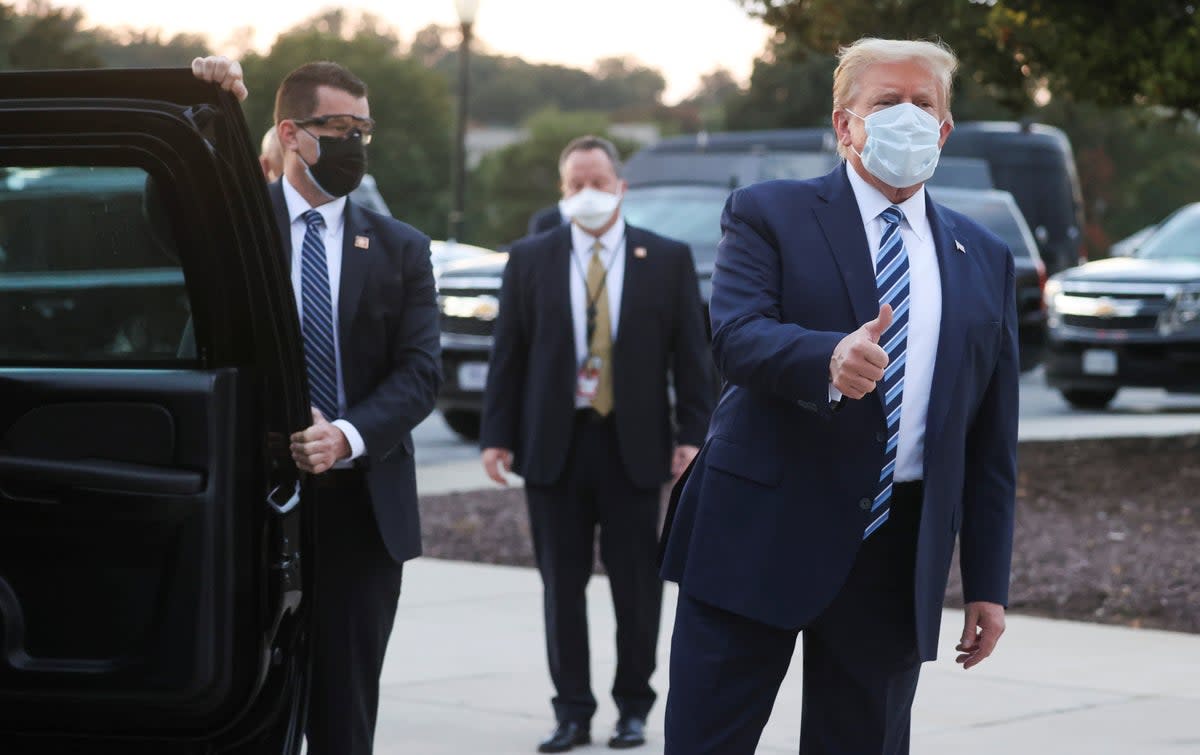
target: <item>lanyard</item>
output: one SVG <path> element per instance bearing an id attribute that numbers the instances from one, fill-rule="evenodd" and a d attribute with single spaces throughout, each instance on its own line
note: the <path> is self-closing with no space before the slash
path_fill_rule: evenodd
<path id="1" fill-rule="evenodd" d="M 605 295 L 608 274 L 618 252 L 624 249 L 626 242 L 626 236 L 624 232 L 618 243 L 610 254 L 607 264 L 603 264 L 603 273 L 600 284 L 594 294 L 590 292 L 586 273 L 574 250 L 571 251 L 571 257 L 583 283 L 584 287 L 586 305 L 585 309 L 586 319 L 586 342 L 590 351 L 594 336 L 597 316 L 596 305 L 601 295 Z M 600 243 L 598 238 L 595 243 Z"/>

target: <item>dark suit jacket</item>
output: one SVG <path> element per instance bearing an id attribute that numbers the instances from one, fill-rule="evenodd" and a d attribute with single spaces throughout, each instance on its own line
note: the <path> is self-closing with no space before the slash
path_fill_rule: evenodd
<path id="1" fill-rule="evenodd" d="M 411 430 L 431 413 L 441 382 L 438 313 L 428 237 L 405 223 L 346 202 L 342 268 L 338 304 L 340 358 L 348 410 L 342 417 L 360 432 L 367 451 L 354 465 L 364 470 L 375 519 L 386 547 L 397 563 L 420 555 L 421 548 Z M 291 230 L 282 188 L 278 181 L 268 187 L 283 241 L 286 269 L 291 267 Z M 359 237 L 366 238 L 365 249 L 355 242 Z"/>
<path id="2" fill-rule="evenodd" d="M 527 235 L 536 235 L 555 228 L 564 225 L 564 220 L 556 203 L 555 205 L 544 207 L 536 211 L 529 219 L 527 230 Z"/>
<path id="3" fill-rule="evenodd" d="M 887 433 L 881 398 L 875 393 L 831 413 L 828 400 L 829 361 L 837 342 L 877 315 L 879 307 L 866 235 L 844 165 L 823 178 L 806 181 L 772 181 L 736 191 L 725 206 L 711 302 L 714 355 L 727 384 L 712 421 L 708 439 L 680 493 L 666 545 L 663 574 L 695 598 L 770 625 L 797 629 L 818 615 L 840 589 L 852 565 L 871 514 L 860 504 L 875 497 Z M 1018 379 L 1013 259 L 1005 244 L 978 224 L 929 200 L 926 204 L 940 268 L 942 296 L 941 326 L 926 427 L 924 470 L 925 487 L 915 579 L 917 640 L 923 660 L 935 657 L 941 610 L 956 533 L 961 533 L 961 562 L 966 600 L 1007 601 L 1014 514 Z"/>
<path id="4" fill-rule="evenodd" d="M 658 487 L 669 478 L 672 451 L 675 444 L 699 445 L 703 440 L 715 393 L 699 289 L 689 246 L 634 227 L 627 226 L 624 278 L 613 360 L 615 417 L 622 461 L 634 485 L 644 488 Z M 562 475 L 572 434 L 577 367 L 570 294 L 572 240 L 570 226 L 560 225 L 557 229 L 516 242 L 504 273 L 483 413 L 481 446 L 506 448 L 515 452 L 515 471 L 533 485 L 553 485 Z M 673 375 L 676 398 L 674 426 L 668 390 L 669 375 Z M 635 253 L 639 247 L 647 251 L 643 257 Z"/>

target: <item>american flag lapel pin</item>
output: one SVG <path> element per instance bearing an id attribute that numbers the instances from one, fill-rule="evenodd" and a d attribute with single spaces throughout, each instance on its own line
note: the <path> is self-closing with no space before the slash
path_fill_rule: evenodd
<path id="1" fill-rule="evenodd" d="M 966 254 L 964 253 L 966 252 L 965 248 L 961 242 L 955 239 L 955 247 L 958 252 Z"/>
<path id="2" fill-rule="evenodd" d="M 635 248 L 634 252 L 634 256 L 639 259 L 645 259 L 648 253 L 645 247 L 640 246 Z"/>
<path id="3" fill-rule="evenodd" d="M 369 249 L 370 240 L 368 236 L 362 235 L 355 235 L 354 246 L 359 249 L 365 250 Z"/>

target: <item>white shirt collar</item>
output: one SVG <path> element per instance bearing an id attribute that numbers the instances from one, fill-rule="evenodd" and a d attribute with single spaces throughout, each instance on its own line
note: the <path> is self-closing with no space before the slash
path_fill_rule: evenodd
<path id="1" fill-rule="evenodd" d="M 865 227 L 878 218 L 881 212 L 894 204 L 878 190 L 859 175 L 853 166 L 847 162 L 845 167 Z M 911 197 L 898 205 L 910 229 L 917 239 L 923 242 L 930 237 L 931 232 L 926 211 L 926 195 L 923 183 Z"/>
<path id="2" fill-rule="evenodd" d="M 626 225 L 622 216 L 618 216 L 616 223 L 598 238 L 605 252 L 612 252 L 625 235 Z M 590 255 L 592 246 L 597 237 L 583 230 L 575 223 L 570 224 L 571 229 L 573 249 L 580 253 Z"/>
<path id="3" fill-rule="evenodd" d="M 314 208 L 308 203 L 290 183 L 290 179 L 284 176 L 281 181 L 290 224 L 297 222 L 305 212 L 311 209 L 315 209 L 322 215 L 327 230 L 334 229 L 341 225 L 347 200 L 344 196 L 338 198 Z"/>

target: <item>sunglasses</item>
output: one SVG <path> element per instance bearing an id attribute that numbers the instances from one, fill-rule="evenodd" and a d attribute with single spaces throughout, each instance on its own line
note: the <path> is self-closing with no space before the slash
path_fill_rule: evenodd
<path id="1" fill-rule="evenodd" d="M 372 118 L 364 118 L 349 114 L 332 114 L 301 119 L 293 119 L 296 125 L 301 127 L 312 125 L 332 130 L 339 136 L 343 138 L 357 134 L 361 137 L 364 144 L 369 144 L 372 139 L 375 122 Z"/>

